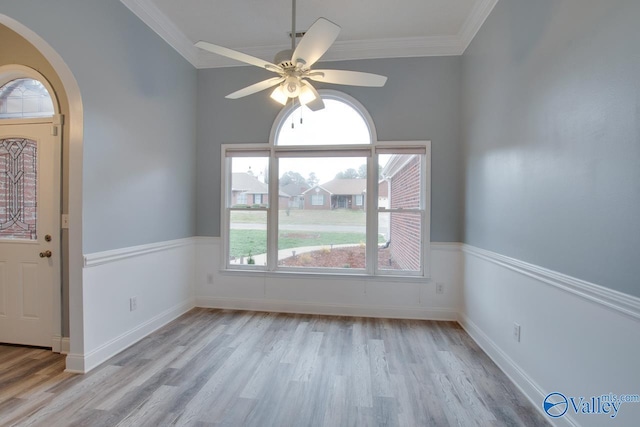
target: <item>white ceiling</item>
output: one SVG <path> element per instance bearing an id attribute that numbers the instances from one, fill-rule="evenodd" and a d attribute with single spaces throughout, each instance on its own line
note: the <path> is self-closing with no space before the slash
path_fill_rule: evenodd
<path id="1" fill-rule="evenodd" d="M 304 31 L 319 17 L 324 17 L 341 26 L 342 30 L 336 42 L 323 57 L 323 60 L 333 60 L 446 55 L 459 55 L 463 53 L 498 0 L 297 0 L 297 31 Z M 204 40 L 271 61 L 277 52 L 290 47 L 289 32 L 291 28 L 291 0 L 120 0 L 197 68 L 207 68 L 243 65 L 235 61 L 202 51 L 192 46 L 197 40 Z"/>

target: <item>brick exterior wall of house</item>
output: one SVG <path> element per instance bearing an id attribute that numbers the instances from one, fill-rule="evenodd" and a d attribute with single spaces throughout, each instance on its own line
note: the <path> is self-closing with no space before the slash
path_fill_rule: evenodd
<path id="1" fill-rule="evenodd" d="M 318 192 L 314 190 L 306 192 L 304 195 L 304 209 L 317 210 L 326 210 L 331 209 L 331 196 L 329 193 L 322 189 Z M 313 195 L 317 195 L 316 194 L 324 196 L 323 203 L 322 205 L 313 205 L 312 202 Z"/>
<path id="2" fill-rule="evenodd" d="M 36 239 L 37 201 L 36 197 L 37 185 L 37 147 L 35 141 L 19 139 L 0 140 L 0 238 Z"/>
<path id="3" fill-rule="evenodd" d="M 392 257 L 403 270 L 420 271 L 421 247 L 421 222 L 419 214 L 407 213 L 391 213 L 390 235 L 391 243 L 390 248 Z M 390 209 L 405 208 L 416 208 L 420 206 L 420 156 L 416 155 L 400 170 L 391 178 L 391 188 Z"/>

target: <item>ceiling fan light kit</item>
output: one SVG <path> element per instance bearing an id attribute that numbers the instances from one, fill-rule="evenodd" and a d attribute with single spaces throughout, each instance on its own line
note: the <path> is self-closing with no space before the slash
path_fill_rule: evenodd
<path id="1" fill-rule="evenodd" d="M 320 18 L 306 31 L 296 48 L 295 43 L 295 37 L 292 37 L 292 48 L 277 53 L 273 63 L 230 49 L 203 41 L 196 42 L 195 46 L 201 49 L 277 73 L 279 76 L 259 82 L 227 95 L 226 98 L 235 99 L 250 95 L 267 89 L 276 85 L 270 97 L 284 106 L 290 99 L 297 100 L 301 105 L 305 105 L 314 111 L 324 108 L 324 103 L 316 90 L 308 80 L 334 84 L 373 87 L 382 87 L 386 83 L 387 77 L 369 73 L 341 70 L 310 70 L 312 66 L 322 57 L 336 39 L 340 31 L 340 27 L 334 23 L 324 18 Z M 296 34 L 295 23 L 296 0 L 292 0 L 292 29 L 291 34 Z"/>

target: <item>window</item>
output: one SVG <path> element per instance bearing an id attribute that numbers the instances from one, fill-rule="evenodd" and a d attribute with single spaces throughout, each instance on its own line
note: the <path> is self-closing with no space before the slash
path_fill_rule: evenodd
<path id="1" fill-rule="evenodd" d="M 332 273 L 369 275 L 428 276 L 429 212 L 429 143 L 417 141 L 399 142 L 376 141 L 373 125 L 365 110 L 354 99 L 332 91 L 320 91 L 327 108 L 314 114 L 305 107 L 285 107 L 274 123 L 270 144 L 235 144 L 223 146 L 225 182 L 223 186 L 225 206 L 222 228 L 226 269 L 250 269 L 278 272 Z M 254 194 L 253 204 L 234 196 L 236 192 Z"/>
<path id="2" fill-rule="evenodd" d="M 40 81 L 29 78 L 18 78 L 10 81 L 0 87 L 0 119 L 23 118 L 29 118 L 52 117 L 54 114 L 54 106 L 50 95 L 46 88 Z"/>

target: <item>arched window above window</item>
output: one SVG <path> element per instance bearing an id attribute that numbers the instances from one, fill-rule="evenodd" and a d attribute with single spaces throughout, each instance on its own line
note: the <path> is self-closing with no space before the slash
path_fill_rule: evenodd
<path id="1" fill-rule="evenodd" d="M 31 78 L 17 78 L 6 83 L 0 87 L 0 119 L 11 119 L 34 118 L 52 117 L 55 113 L 52 99 L 50 94 L 46 87 L 39 81 Z"/>
<path id="2" fill-rule="evenodd" d="M 372 121 L 365 109 L 354 99 L 338 91 L 321 90 L 319 92 L 324 102 L 325 108 L 316 112 L 312 112 L 306 107 L 298 105 L 284 108 L 276 119 L 272 133 L 272 144 L 279 146 L 340 145 L 365 144 L 372 144 L 375 140 L 375 132 Z"/>

